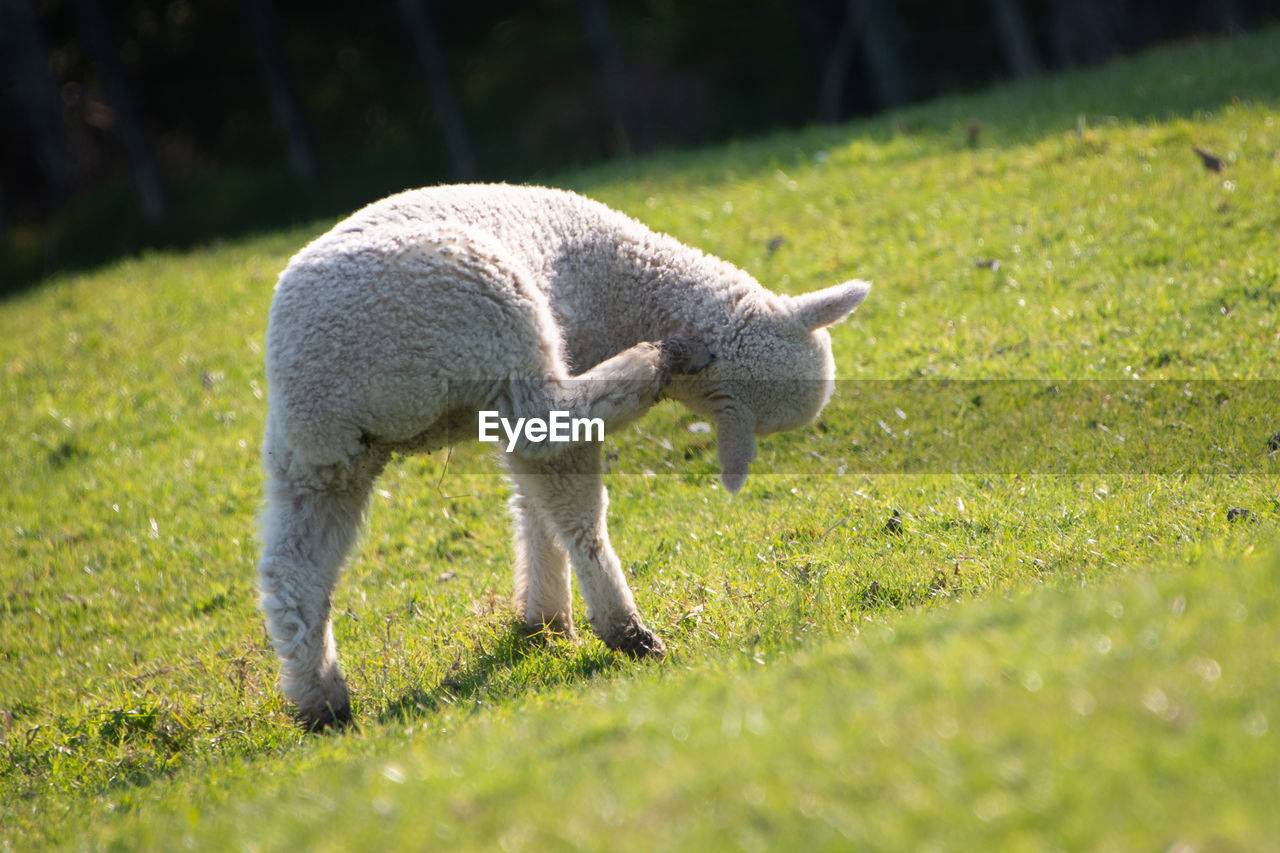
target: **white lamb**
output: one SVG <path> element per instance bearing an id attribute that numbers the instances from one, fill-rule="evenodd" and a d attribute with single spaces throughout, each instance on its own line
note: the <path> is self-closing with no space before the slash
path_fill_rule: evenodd
<path id="1" fill-rule="evenodd" d="M 797 297 L 775 296 L 742 271 L 578 194 L 542 188 L 467 184 L 423 189 L 388 197 L 359 211 L 299 252 L 279 277 L 265 340 L 269 401 L 263 455 L 269 479 L 261 533 L 261 605 L 282 666 L 281 685 L 305 727 L 318 728 L 350 721 L 349 695 L 337 658 L 330 617 L 330 594 L 360 525 L 371 486 L 393 452 L 425 452 L 477 435 L 477 412 L 490 409 L 512 420 L 560 411 L 603 420 L 608 430 L 634 419 L 667 396 L 716 423 L 723 486 L 734 493 L 744 484 L 757 436 L 800 426 L 816 416 L 832 393 L 834 368 L 827 326 L 846 318 L 870 291 L 867 282 L 853 281 Z M 636 657 L 664 655 L 664 643 L 643 624 L 609 539 L 599 443 L 537 443 L 526 436 L 502 456 L 515 490 L 510 504 L 516 530 L 515 607 L 530 628 L 573 634 L 569 561 L 576 573 L 592 627 L 607 646 Z"/>

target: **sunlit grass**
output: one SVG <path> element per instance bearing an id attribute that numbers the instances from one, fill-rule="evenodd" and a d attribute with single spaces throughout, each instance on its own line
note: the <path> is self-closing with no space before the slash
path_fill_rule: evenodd
<path id="1" fill-rule="evenodd" d="M 162 847 L 185 835 L 217 848 L 253 843 L 268 848 L 429 847 L 460 844 L 466 848 L 771 849 L 782 840 L 805 849 L 1166 849 L 1230 843 L 1244 849 L 1270 849 L 1280 822 L 1269 802 L 1278 780 L 1275 726 L 1280 703 L 1272 686 L 1280 634 L 1280 565 L 1255 558 L 1225 565 L 1229 585 L 1203 570 L 1185 569 L 1080 592 L 1041 592 L 886 620 L 867 618 L 834 638 L 782 654 L 756 653 L 642 671 L 633 678 L 580 682 L 467 715 L 462 708 L 444 708 L 381 727 L 358 747 L 316 746 L 319 764 L 302 769 L 293 755 L 232 768 L 224 784 L 233 790 L 272 779 L 264 796 L 233 796 L 210 814 L 178 799 L 191 790 L 218 797 L 201 777 L 155 796 L 164 819 L 157 824 L 151 807 L 110 828 L 111 837 L 127 846 Z"/>

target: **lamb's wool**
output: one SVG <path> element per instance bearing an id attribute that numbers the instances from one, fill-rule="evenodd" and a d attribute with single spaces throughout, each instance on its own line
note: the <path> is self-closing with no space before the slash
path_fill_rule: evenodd
<path id="1" fill-rule="evenodd" d="M 741 487 L 755 452 L 754 436 L 801 425 L 816 416 L 831 393 L 834 370 L 826 326 L 841 320 L 863 300 L 870 286 L 855 281 L 799 297 L 778 297 L 735 266 L 700 252 L 587 198 L 551 189 L 489 185 L 463 185 L 416 190 L 393 196 L 361 210 L 303 249 L 282 273 L 275 293 L 266 340 L 269 395 L 264 461 L 269 477 L 260 568 L 263 610 L 283 667 L 282 686 L 309 726 L 349 719 L 348 693 L 339 669 L 329 619 L 329 597 L 360 523 L 371 485 L 393 451 L 425 451 L 476 436 L 476 413 L 493 409 L 512 419 L 560 410 L 603 419 L 609 430 L 641 415 L 664 393 L 716 421 L 724 483 L 731 492 Z M 643 625 L 607 536 L 598 444 L 542 445 L 524 440 L 503 456 L 516 490 L 511 505 L 517 534 L 516 605 L 530 627 L 573 632 L 568 563 L 575 569 L 593 628 L 609 646 L 635 655 L 662 654 L 662 642 Z M 708 368 L 667 385 L 672 373 L 701 368 L 707 351 L 716 357 Z"/>

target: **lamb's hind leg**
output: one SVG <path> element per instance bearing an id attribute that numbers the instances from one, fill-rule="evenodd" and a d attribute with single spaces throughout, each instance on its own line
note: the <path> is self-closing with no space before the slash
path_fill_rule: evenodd
<path id="1" fill-rule="evenodd" d="M 354 472 L 327 487 L 321 482 L 300 482 L 281 471 L 274 471 L 267 485 L 267 505 L 260 524 L 263 550 L 259 568 L 262 609 L 266 617 L 268 632 L 282 663 L 281 689 L 294 704 L 299 721 L 309 729 L 346 725 L 351 719 L 349 694 L 339 665 L 330 616 L 331 594 L 343 561 L 357 535 L 371 483 L 381 465 L 377 459 L 361 459 L 354 464 Z"/>
<path id="2" fill-rule="evenodd" d="M 633 596 L 608 537 L 606 515 L 608 499 L 601 477 L 600 447 L 591 445 L 578 445 L 546 459 L 530 459 L 508 453 L 507 462 L 518 490 L 546 522 L 571 558 L 593 629 L 609 647 L 635 657 L 662 656 L 666 653 L 662 641 L 645 626 L 637 611 Z"/>

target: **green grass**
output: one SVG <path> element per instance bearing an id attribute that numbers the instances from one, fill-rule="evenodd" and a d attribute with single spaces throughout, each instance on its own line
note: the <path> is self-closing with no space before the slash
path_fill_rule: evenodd
<path id="1" fill-rule="evenodd" d="M 0 498 L 0 844 L 8 848 L 306 846 L 628 847 L 1142 848 L 1275 849 L 1277 783 L 1280 461 L 1266 446 L 1280 424 L 1272 393 L 1280 325 L 1280 32 L 1165 50 L 1109 67 L 909 109 L 875 121 L 790 134 L 566 176 L 561 180 L 747 269 L 772 288 L 795 293 L 858 275 L 877 282 L 870 300 L 833 337 L 842 379 L 1107 379 L 1113 384 L 1211 379 L 1264 390 L 1210 398 L 1217 440 L 1196 442 L 1198 420 L 1125 392 L 1129 409 L 1075 425 L 1029 420 L 1022 429 L 1052 449 L 1028 470 L 977 462 L 909 464 L 918 445 L 888 442 L 879 420 L 938 451 L 938 418 L 973 419 L 924 401 L 901 409 L 850 384 L 814 429 L 765 440 L 744 494 L 730 502 L 717 487 L 712 449 L 684 412 L 666 406 L 612 443 L 611 529 L 643 613 L 673 651 L 664 665 L 632 665 L 595 642 L 530 644 L 512 630 L 504 482 L 479 447 L 397 461 L 380 480 L 367 536 L 335 595 L 335 627 L 362 728 L 343 737 L 306 737 L 290 725 L 255 605 L 253 523 L 262 484 L 256 457 L 265 407 L 260 348 L 273 279 L 291 253 L 328 223 L 179 254 L 159 253 L 56 279 L 0 305 L 0 463 L 9 485 Z M 1176 431 L 1204 456 L 1180 466 L 1149 423 Z M 1126 423 L 1126 462 L 1108 467 L 1096 453 Z M 1224 172 L 1203 169 L 1193 144 L 1225 157 Z"/>
<path id="2" fill-rule="evenodd" d="M 517 849 L 772 849 L 784 841 L 797 849 L 1174 849 L 1274 849 L 1280 818 L 1268 805 L 1280 776 L 1275 730 L 1280 698 L 1273 681 L 1280 657 L 1280 562 L 1253 559 L 1229 565 L 1230 582 L 1193 569 L 1083 592 L 1043 592 L 886 620 L 869 617 L 838 638 L 779 655 L 761 653 L 646 669 L 637 677 L 574 685 L 476 712 L 455 706 L 368 734 L 358 746 L 323 744 L 310 751 L 317 764 L 298 768 L 293 754 L 261 762 L 186 773 L 175 790 L 141 795 L 137 815 L 112 826 L 110 839 L 123 845 L 163 848 L 181 838 L 228 849 L 251 839 L 265 848 L 318 849 L 419 849 L 453 846 Z M 220 792 L 253 788 L 253 797 Z"/>

